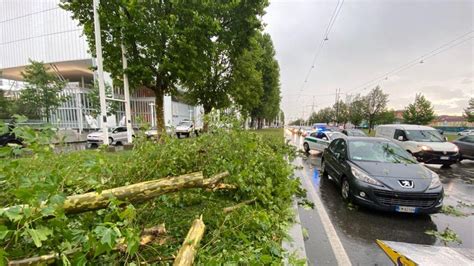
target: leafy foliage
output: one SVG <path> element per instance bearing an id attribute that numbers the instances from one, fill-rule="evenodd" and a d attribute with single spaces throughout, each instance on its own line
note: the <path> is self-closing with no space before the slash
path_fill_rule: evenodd
<path id="1" fill-rule="evenodd" d="M 376 119 L 376 124 L 391 124 L 395 122 L 396 121 L 395 112 L 394 110 L 384 110 L 384 111 L 380 113 Z"/>
<path id="2" fill-rule="evenodd" d="M 335 103 L 333 107 L 334 113 L 334 118 L 333 120 L 338 124 L 343 123 L 341 124 L 345 124 L 348 122 L 348 118 L 349 110 L 347 104 L 345 103 L 341 100 L 339 100 L 339 101 Z"/>
<path id="3" fill-rule="evenodd" d="M 202 214 L 207 228 L 197 259 L 202 264 L 229 262 L 248 264 L 265 262 L 278 264 L 284 255 L 280 243 L 292 218 L 290 203 L 293 195 L 299 192 L 299 181 L 292 178 L 292 167 L 284 157 L 294 155 L 294 150 L 283 144 L 283 137 L 266 138 L 254 133 L 233 128 L 214 126 L 209 134 L 190 139 L 162 138 L 160 145 L 137 137 L 134 151 L 115 153 L 108 153 L 100 149 L 66 153 L 58 153 L 49 146 L 48 136 L 43 136 L 41 131 L 31 131 L 27 128 L 17 127 L 17 133 L 26 141 L 28 149 L 20 149 L 19 156 L 0 160 L 0 203 L 7 209 L 0 209 L 0 261 L 29 257 L 57 252 L 62 254 L 63 263 L 69 262 L 75 265 L 138 262 L 145 260 L 153 260 L 156 256 L 165 257 L 175 254 L 186 234 L 193 219 Z M 65 215 L 62 206 L 66 196 L 95 190 L 99 191 L 109 188 L 167 176 L 172 176 L 195 171 L 202 171 L 208 176 L 225 170 L 231 174 L 224 182 L 238 186 L 237 190 L 210 192 L 203 189 L 195 189 L 165 195 L 138 206 L 113 200 L 107 209 L 75 215 Z M 146 247 L 138 247 L 139 233 L 143 228 L 163 223 L 167 224 L 168 238 L 162 243 L 155 243 Z M 231 206 L 242 200 L 257 198 L 256 202 L 227 214 L 223 213 L 222 208 Z M 242 122 L 231 119 L 222 121 L 228 125 L 237 125 Z M 119 243 L 128 245 L 126 251 L 117 251 L 116 247 Z"/>
<path id="4" fill-rule="evenodd" d="M 34 110 L 39 115 L 46 118 L 48 122 L 50 122 L 51 112 L 56 110 L 67 98 L 65 96 L 61 96 L 60 92 L 63 90 L 66 85 L 67 81 L 62 80 L 57 76 L 49 72 L 49 68 L 44 65 L 43 62 L 37 62 L 30 59 L 30 65 L 27 66 L 22 74 L 23 78 L 26 83 L 25 87 L 21 92 L 20 97 L 20 101 L 24 106 L 28 106 L 29 110 Z"/>
<path id="5" fill-rule="evenodd" d="M 310 124 L 317 123 L 329 123 L 334 121 L 334 109 L 330 107 L 328 107 L 320 110 L 316 113 L 311 114 L 309 121 Z"/>
<path id="6" fill-rule="evenodd" d="M 436 238 L 440 240 L 446 245 L 447 243 L 454 242 L 460 244 L 463 242 L 461 241 L 456 233 L 448 227 L 447 226 L 444 230 L 444 231 L 439 232 L 434 230 L 429 230 L 425 232 L 425 234 L 432 235 L 436 237 Z"/>
<path id="7" fill-rule="evenodd" d="M 257 40 L 262 50 L 262 56 L 257 65 L 257 69 L 262 73 L 263 93 L 259 100 L 258 105 L 251 109 L 250 113 L 254 124 L 257 123 L 257 128 L 262 128 L 263 124 L 263 119 L 270 120 L 275 119 L 280 111 L 280 85 L 279 66 L 277 61 L 275 58 L 275 52 L 272 40 L 269 34 L 257 34 Z"/>
<path id="8" fill-rule="evenodd" d="M 352 99 L 348 107 L 348 119 L 353 125 L 358 126 L 361 124 L 365 117 L 364 104 L 365 106 L 364 98 L 358 94 Z"/>
<path id="9" fill-rule="evenodd" d="M 388 100 L 388 94 L 383 93 L 382 89 L 378 86 L 371 90 L 364 98 L 365 106 L 364 104 L 365 117 L 368 123 L 369 127 L 369 131 L 372 129 L 378 117 L 385 111 Z"/>
<path id="10" fill-rule="evenodd" d="M 6 119 L 10 118 L 11 114 L 11 101 L 10 101 L 5 97 L 5 93 L 4 91 L 0 89 L 0 119 Z"/>
<path id="11" fill-rule="evenodd" d="M 91 115 L 92 114 L 95 117 L 99 115 L 100 113 L 100 107 L 99 86 L 97 82 L 96 82 L 92 88 L 89 93 L 88 98 L 90 102 L 90 107 L 92 111 Z M 121 102 L 113 101 L 108 101 L 106 102 L 107 106 L 106 108 L 108 116 L 109 115 L 114 114 L 119 109 L 120 103 Z M 109 84 L 105 84 L 105 89 L 106 97 L 109 98 L 113 98 L 113 93 L 112 88 Z"/>
<path id="12" fill-rule="evenodd" d="M 405 123 L 412 124 L 426 125 L 430 123 L 435 117 L 433 108 L 430 102 L 421 94 L 417 94 L 415 98 L 415 102 L 407 106 L 403 112 L 403 116 Z"/>
<path id="13" fill-rule="evenodd" d="M 467 214 L 461 211 L 454 206 L 450 205 L 443 205 L 441 212 L 447 215 L 449 215 L 459 217 L 463 217 L 467 216 Z"/>
<path id="14" fill-rule="evenodd" d="M 207 84 L 211 87 L 203 87 L 205 83 L 221 77 L 232 62 L 248 44 L 248 39 L 259 26 L 264 7 L 268 4 L 266 0 L 252 1 L 159 1 L 152 0 L 136 1 L 109 1 L 102 1 L 99 11 L 101 26 L 104 62 L 104 69 L 109 72 L 119 85 L 123 74 L 121 52 L 121 45 L 124 44 L 129 67 L 126 71 L 132 89 L 143 87 L 150 89 L 155 93 L 157 126 L 160 130 L 164 129 L 163 98 L 164 94 L 173 94 L 179 85 L 186 89 L 197 90 L 193 95 L 196 101 L 213 106 L 227 103 L 226 96 L 219 102 L 219 96 L 226 95 L 226 84 Z M 90 47 L 94 47 L 95 40 L 93 23 L 92 0 L 74 0 L 62 4 L 63 8 L 72 12 L 74 17 L 82 25 Z M 224 75 L 224 82 L 228 81 Z"/>

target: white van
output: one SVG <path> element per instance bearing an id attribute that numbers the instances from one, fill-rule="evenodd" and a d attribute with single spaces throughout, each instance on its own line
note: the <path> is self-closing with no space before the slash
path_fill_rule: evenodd
<path id="1" fill-rule="evenodd" d="M 447 166 L 457 162 L 459 157 L 459 148 L 454 144 L 446 141 L 446 140 L 436 129 L 427 126 L 400 124 L 392 124 L 390 125 L 381 125 L 376 128 L 375 136 L 393 140 L 414 156 L 418 161 L 430 164 L 440 164 Z"/>

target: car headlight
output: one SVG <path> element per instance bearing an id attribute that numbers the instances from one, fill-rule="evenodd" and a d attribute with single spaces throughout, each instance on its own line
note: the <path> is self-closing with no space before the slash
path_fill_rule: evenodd
<path id="1" fill-rule="evenodd" d="M 456 145 L 454 149 L 455 152 L 459 152 L 459 149 Z"/>
<path id="2" fill-rule="evenodd" d="M 421 145 L 421 149 L 424 151 L 432 151 L 432 148 L 428 146 L 423 145 L 422 147 Z"/>
<path id="3" fill-rule="evenodd" d="M 431 175 L 432 180 L 431 181 L 429 188 L 430 189 L 434 189 L 440 187 L 442 185 L 440 179 L 439 180 L 439 175 L 431 170 L 428 169 Z"/>
<path id="4" fill-rule="evenodd" d="M 371 177 L 366 173 L 354 167 L 351 167 L 352 174 L 353 174 L 355 178 L 363 182 L 370 184 L 379 186 L 383 186 L 380 182 L 375 179 Z"/>

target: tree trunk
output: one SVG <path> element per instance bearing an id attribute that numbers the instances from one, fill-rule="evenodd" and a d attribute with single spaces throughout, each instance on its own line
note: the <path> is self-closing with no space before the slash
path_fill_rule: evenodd
<path id="1" fill-rule="evenodd" d="M 156 124 L 158 135 L 158 139 L 162 134 L 166 134 L 166 131 L 164 117 L 164 89 L 159 87 L 158 87 L 154 90 L 155 94 L 155 108 Z"/>
<path id="2" fill-rule="evenodd" d="M 209 123 L 208 119 L 210 119 L 206 116 L 212 111 L 212 108 L 210 106 L 204 105 L 203 104 L 204 113 L 205 117 L 203 123 L 203 132 L 205 132 L 207 133 L 209 129 Z"/>
<path id="3" fill-rule="evenodd" d="M 173 266 L 189 266 L 193 264 L 194 258 L 199 244 L 204 234 L 205 228 L 205 224 L 203 224 L 202 216 L 198 219 L 194 220 L 192 225 L 182 245 L 174 262 Z"/>

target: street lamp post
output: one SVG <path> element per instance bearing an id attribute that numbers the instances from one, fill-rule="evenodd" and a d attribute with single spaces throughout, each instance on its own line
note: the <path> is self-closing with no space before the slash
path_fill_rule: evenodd
<path id="1" fill-rule="evenodd" d="M 108 139 L 107 118 L 106 99 L 104 78 L 103 67 L 102 49 L 100 29 L 100 24 L 99 15 L 97 10 L 100 4 L 100 0 L 93 0 L 94 27 L 95 37 L 96 51 L 97 69 L 98 73 L 99 93 L 100 102 L 101 118 L 101 127 L 103 135 L 103 144 L 108 145 L 109 143 Z"/>

